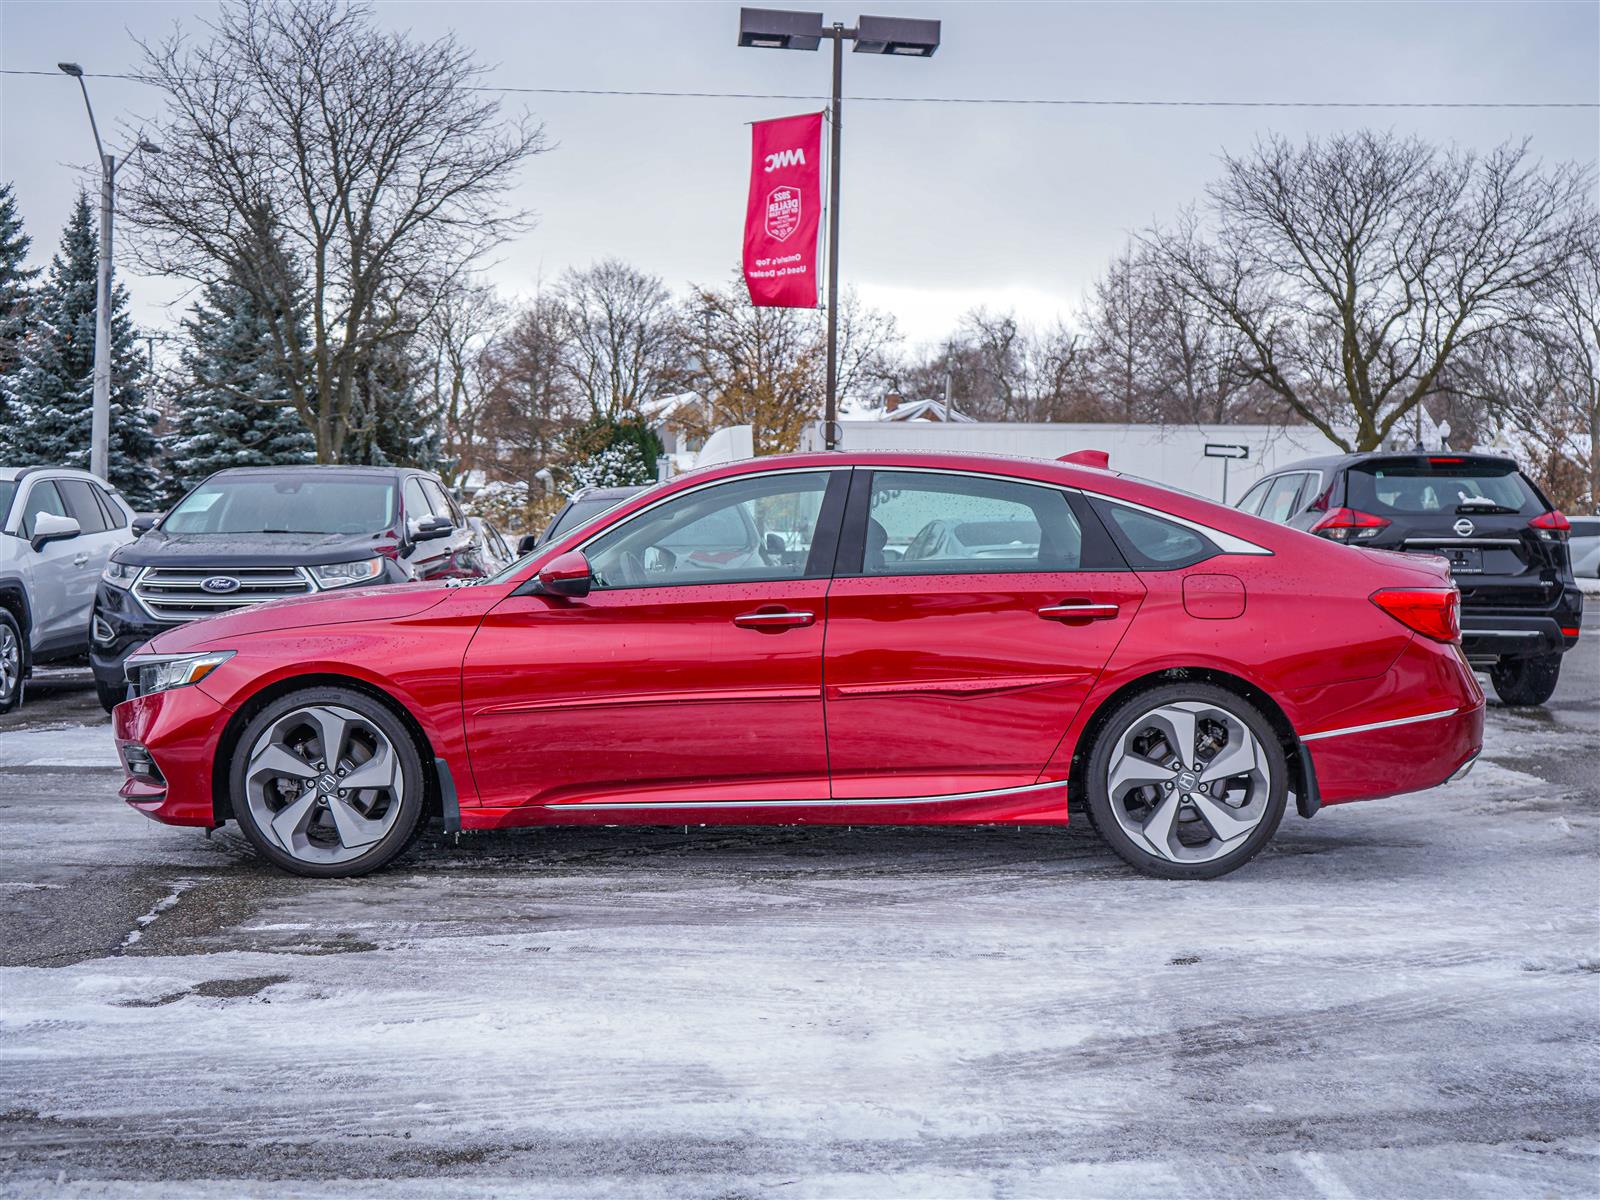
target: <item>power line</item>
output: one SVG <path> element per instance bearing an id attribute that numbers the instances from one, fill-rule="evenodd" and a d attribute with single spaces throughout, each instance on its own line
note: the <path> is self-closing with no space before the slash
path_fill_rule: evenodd
<path id="1" fill-rule="evenodd" d="M 843 97 L 853 103 L 1088 107 L 1271 109 L 1600 109 L 1600 102 L 1517 101 L 1229 100 L 1106 98 L 961 97 L 930 97 L 861 95 Z M 820 94 L 532 87 L 505 85 L 475 85 L 465 90 L 507 94 L 636 98 L 755 100 L 822 102 L 830 98 Z M 117 79 L 154 85 L 152 78 L 130 73 L 85 73 L 86 77 Z M 0 69 L 0 75 L 56 77 L 59 72 L 21 69 Z"/>

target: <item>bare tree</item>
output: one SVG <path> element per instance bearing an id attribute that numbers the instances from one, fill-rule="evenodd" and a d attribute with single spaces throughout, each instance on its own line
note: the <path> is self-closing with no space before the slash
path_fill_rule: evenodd
<path id="1" fill-rule="evenodd" d="M 1365 131 L 1294 146 L 1279 136 L 1261 141 L 1248 156 L 1224 156 L 1224 176 L 1209 189 L 1210 237 L 1192 211 L 1172 229 L 1152 230 L 1143 240 L 1171 285 L 1200 305 L 1213 322 L 1233 328 L 1245 340 L 1248 375 L 1340 445 L 1354 449 L 1376 449 L 1394 426 L 1435 389 L 1441 374 L 1466 344 L 1511 320 L 1527 294 L 1548 282 L 1570 251 L 1574 222 L 1593 184 L 1590 169 L 1566 163 L 1547 171 L 1529 160 L 1526 146 L 1503 146 L 1483 157 L 1389 134 Z"/>
<path id="2" fill-rule="evenodd" d="M 579 393 L 587 400 L 593 415 L 614 420 L 641 410 L 641 406 L 670 392 L 683 373 L 683 345 L 674 301 L 662 280 L 615 259 L 607 259 L 582 270 L 570 270 L 563 275 L 556 292 L 566 312 L 564 365 Z"/>
<path id="3" fill-rule="evenodd" d="M 1600 512 L 1600 215 L 1589 209 L 1572 252 L 1560 268 L 1535 292 L 1536 311 L 1544 317 L 1558 380 L 1553 397 L 1571 416 L 1574 429 L 1587 445 L 1587 506 Z"/>
<path id="4" fill-rule="evenodd" d="M 682 405 L 673 419 L 690 437 L 704 437 L 723 426 L 751 424 L 757 453 L 776 453 L 795 449 L 806 423 L 821 417 L 826 387 L 825 327 L 819 310 L 757 307 L 751 304 L 743 280 L 738 275 L 723 289 L 698 288 L 684 311 L 682 323 L 694 365 L 688 378 L 699 398 L 697 403 Z M 839 329 L 839 394 L 843 400 L 858 399 L 883 378 L 885 353 L 899 336 L 892 317 L 863 305 L 849 292 L 841 301 Z"/>
<path id="5" fill-rule="evenodd" d="M 385 345 L 405 340 L 473 261 L 519 226 L 522 215 L 501 209 L 501 200 L 521 164 L 546 147 L 539 126 L 502 117 L 499 102 L 476 88 L 483 69 L 451 35 L 426 43 L 376 29 L 370 7 L 323 0 L 243 0 L 226 6 L 203 45 L 179 36 L 145 46 L 145 77 L 164 92 L 168 110 L 156 131 L 165 152 L 148 160 L 124 192 L 132 222 L 145 233 L 140 252 L 150 267 L 202 280 L 232 276 L 256 294 L 262 312 L 293 312 L 302 299 L 311 314 L 306 336 L 285 323 L 274 329 L 300 416 L 316 434 L 319 461 L 339 461 L 356 411 L 361 364 Z"/>
<path id="6" fill-rule="evenodd" d="M 541 493 L 537 472 L 554 464 L 563 452 L 563 439 L 587 411 L 586 401 L 576 392 L 564 366 L 566 311 L 554 296 L 542 295 L 521 309 L 482 355 L 483 398 L 475 429 L 481 461 L 486 466 L 493 464 L 495 476 L 525 482 L 532 496 Z"/>
<path id="7" fill-rule="evenodd" d="M 1153 276 L 1132 246 L 1115 256 L 1092 288 L 1082 320 L 1088 332 L 1088 357 L 1095 388 L 1106 409 L 1124 422 L 1153 421 L 1159 417 L 1154 364 L 1155 337 L 1161 298 L 1153 283 Z"/>
<path id="8" fill-rule="evenodd" d="M 479 427 L 488 406 L 494 363 L 489 353 L 510 318 L 507 308 L 491 287 L 466 281 L 437 298 L 413 343 L 424 404 L 438 422 L 445 473 L 458 481 L 471 471 L 493 465 L 481 438 Z"/>

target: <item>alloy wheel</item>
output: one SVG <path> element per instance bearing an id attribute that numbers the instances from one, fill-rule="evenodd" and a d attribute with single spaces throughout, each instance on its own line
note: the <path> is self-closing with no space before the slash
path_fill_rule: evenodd
<path id="1" fill-rule="evenodd" d="M 1117 742 L 1108 766 L 1107 791 L 1112 812 L 1120 828 L 1142 849 L 1173 863 L 1208 863 L 1242 846 L 1268 813 L 1272 782 L 1268 756 L 1248 725 L 1239 716 L 1216 703 L 1178 700 L 1152 709 L 1132 721 Z"/>
<path id="2" fill-rule="evenodd" d="M 245 770 L 245 797 L 258 828 L 285 852 L 306 863 L 341 864 L 365 854 L 393 828 L 401 812 L 405 782 L 398 753 L 387 735 L 371 721 L 349 707 L 327 704 L 298 708 L 273 721 L 253 743 Z"/>
<path id="3" fill-rule="evenodd" d="M 21 649 L 19 641 L 9 624 L 0 624 L 0 702 L 7 701 L 12 697 L 20 683 L 21 673 Z"/>

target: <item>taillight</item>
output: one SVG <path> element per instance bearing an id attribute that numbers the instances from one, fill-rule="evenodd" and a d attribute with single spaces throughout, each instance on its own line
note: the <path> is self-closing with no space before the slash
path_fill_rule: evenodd
<path id="1" fill-rule="evenodd" d="M 1310 532 L 1343 542 L 1366 540 L 1375 537 L 1392 523 L 1388 519 L 1346 507 L 1340 507 L 1329 512 L 1310 527 Z"/>
<path id="2" fill-rule="evenodd" d="M 1412 630 L 1437 641 L 1452 642 L 1460 640 L 1460 629 L 1458 612 L 1459 594 L 1455 588 L 1443 589 L 1384 589 L 1376 592 L 1369 598 L 1381 609 Z"/>
<path id="3" fill-rule="evenodd" d="M 1529 526 L 1539 532 L 1540 537 L 1549 540 L 1564 542 L 1569 538 L 1570 523 L 1563 513 L 1557 510 L 1553 510 L 1530 519 Z"/>

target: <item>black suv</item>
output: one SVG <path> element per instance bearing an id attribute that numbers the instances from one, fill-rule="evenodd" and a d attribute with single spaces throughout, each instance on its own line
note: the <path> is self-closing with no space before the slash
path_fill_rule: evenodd
<path id="1" fill-rule="evenodd" d="M 98 585 L 92 614 L 90 658 L 101 703 L 110 709 L 126 695 L 122 663 L 133 649 L 175 624 L 261 602 L 345 587 L 486 574 L 480 548 L 461 508 L 436 476 L 412 469 L 329 466 L 234 468 L 209 475 L 160 518 L 138 518 L 132 526 L 139 539 L 114 551 Z"/>
<path id="2" fill-rule="evenodd" d="M 1279 470 L 1255 484 L 1237 505 L 1244 511 L 1347 544 L 1444 556 L 1460 591 L 1463 649 L 1473 665 L 1487 668 L 1499 698 L 1508 705 L 1542 705 L 1555 690 L 1562 653 L 1576 645 L 1581 627 L 1582 596 L 1574 581 L 1568 547 L 1568 521 L 1509 458 L 1480 454 L 1372 452 L 1307 460 Z"/>

